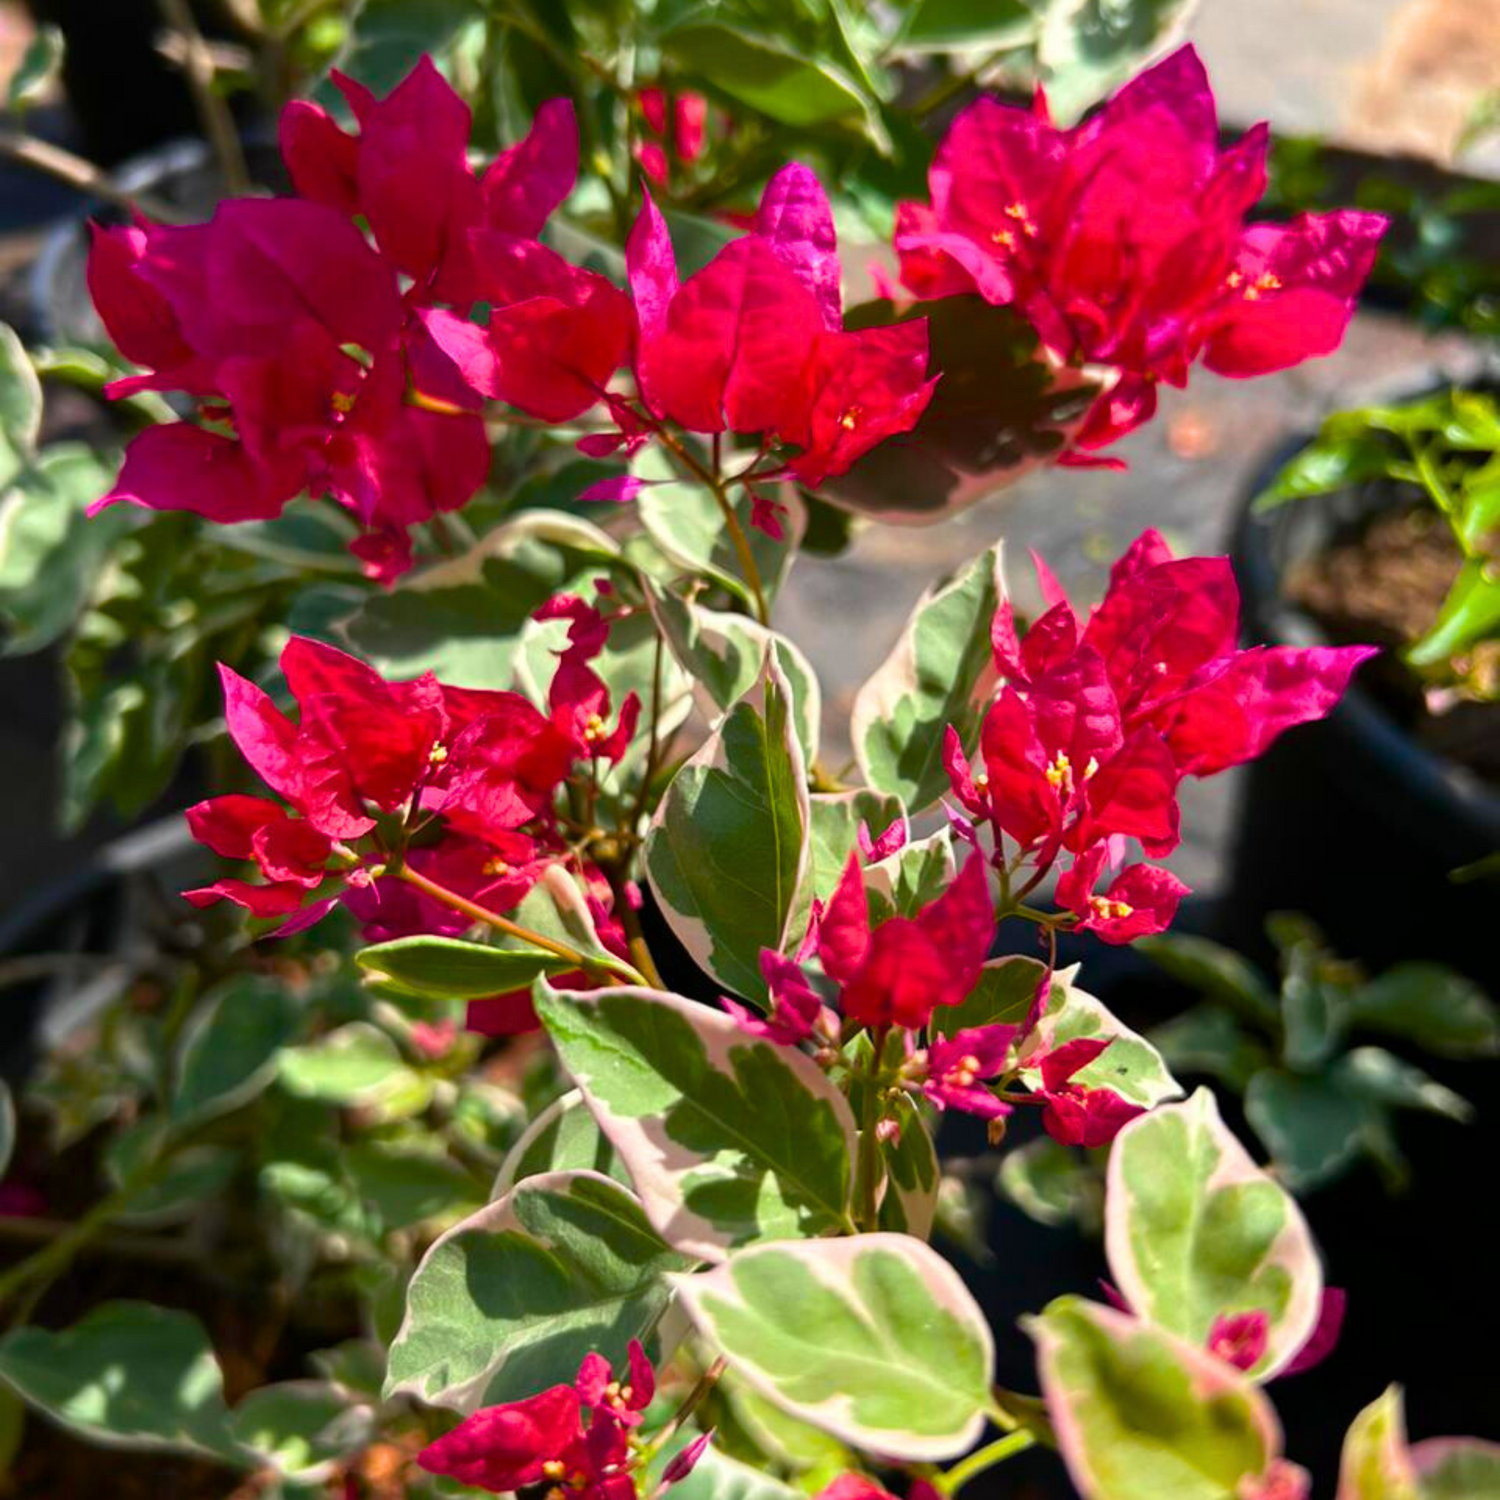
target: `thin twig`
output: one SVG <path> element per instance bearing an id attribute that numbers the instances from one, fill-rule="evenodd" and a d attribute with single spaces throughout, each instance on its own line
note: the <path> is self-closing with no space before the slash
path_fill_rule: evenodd
<path id="1" fill-rule="evenodd" d="M 84 158 L 51 143 L 9 126 L 0 126 L 0 155 L 39 171 L 76 189 L 131 213 L 137 212 L 165 223 L 181 222 L 185 216 L 177 208 L 149 194 L 126 192 L 117 187 L 104 171 Z"/>
<path id="2" fill-rule="evenodd" d="M 198 27 L 187 0 L 158 0 L 160 10 L 170 26 L 180 35 L 184 48 L 183 70 L 190 86 L 201 124 L 219 162 L 230 195 L 243 195 L 251 192 L 251 182 L 233 116 L 224 100 L 214 89 L 216 67 L 213 52 Z"/>

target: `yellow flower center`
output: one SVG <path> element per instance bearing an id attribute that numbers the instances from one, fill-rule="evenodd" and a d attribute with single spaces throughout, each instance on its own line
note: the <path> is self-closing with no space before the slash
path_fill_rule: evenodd
<path id="1" fill-rule="evenodd" d="M 1066 752 L 1058 751 L 1051 765 L 1046 768 L 1045 773 L 1046 778 L 1053 787 L 1064 795 L 1071 793 L 1074 784 L 1071 764 Z"/>
<path id="2" fill-rule="evenodd" d="M 446 747 L 440 742 L 433 745 L 429 753 L 429 764 L 435 766 L 444 764 L 448 758 L 449 753 Z"/>
<path id="3" fill-rule="evenodd" d="M 1097 918 L 1104 920 L 1124 920 L 1133 914 L 1134 908 L 1125 902 L 1098 896 L 1090 897 L 1090 907 Z"/>
<path id="4" fill-rule="evenodd" d="M 341 414 L 346 414 L 353 410 L 355 403 L 355 396 L 350 393 L 337 391 L 332 394 L 331 402 L 333 410 Z"/>
<path id="5" fill-rule="evenodd" d="M 592 744 L 606 737 L 606 727 L 604 722 L 598 714 L 590 713 L 585 721 L 584 738 L 587 743 Z"/>

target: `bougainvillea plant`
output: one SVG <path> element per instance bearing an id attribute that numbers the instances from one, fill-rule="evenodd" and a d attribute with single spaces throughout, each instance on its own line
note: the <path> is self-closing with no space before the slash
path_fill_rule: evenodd
<path id="1" fill-rule="evenodd" d="M 341 77 L 347 124 L 310 102 L 288 108 L 279 137 L 294 195 L 223 202 L 207 224 L 124 223 L 96 231 L 88 284 L 118 350 L 140 367 L 114 393 L 176 392 L 176 417 L 138 432 L 98 510 L 186 511 L 230 528 L 335 506 L 369 586 L 304 611 L 261 683 L 221 665 L 224 725 L 244 768 L 186 814 L 194 838 L 228 864 L 182 894 L 210 920 L 248 917 L 261 951 L 335 959 L 352 931 L 368 1014 L 331 1019 L 269 1066 L 294 1102 L 338 1101 L 364 1167 L 406 1264 L 365 1265 L 377 1373 L 361 1388 L 347 1353 L 325 1361 L 326 1383 L 252 1390 L 231 1413 L 191 1334 L 152 1325 L 197 1394 L 188 1418 L 87 1406 L 57 1372 L 123 1347 L 135 1312 L 119 1303 L 63 1334 L 18 1328 L 0 1342 L 0 1374 L 32 1402 L 103 1438 L 166 1442 L 363 1495 L 359 1455 L 382 1442 L 414 1495 L 520 1491 L 559 1500 L 655 1500 L 664 1493 L 791 1495 L 789 1473 L 834 1500 L 899 1493 L 946 1496 L 1024 1448 L 1053 1447 L 1087 1500 L 1305 1500 L 1308 1477 L 1284 1451 L 1267 1386 L 1325 1355 L 1344 1312 L 1293 1197 L 1236 1141 L 1207 1090 L 1186 1098 L 1160 1055 L 1057 964 L 1060 933 L 1119 945 L 1168 931 L 1187 888 L 1163 863 L 1180 841 L 1180 786 L 1247 761 L 1337 704 L 1366 649 L 1240 648 L 1237 587 L 1223 558 L 1179 557 L 1148 528 L 1114 564 L 1101 602 L 1080 611 L 1037 558 L 1044 613 L 1022 620 L 991 548 L 927 595 L 852 707 L 853 766 L 836 777 L 820 761 L 821 694 L 806 656 L 775 628 L 776 596 L 816 508 L 853 504 L 862 465 L 932 456 L 952 434 L 943 331 L 1001 310 L 1033 331 L 1023 361 L 1078 402 L 1052 413 L 1043 459 L 1093 466 L 1195 365 L 1246 378 L 1336 347 L 1384 227 L 1356 211 L 1247 224 L 1264 184 L 1265 130 L 1225 147 L 1199 59 L 1184 48 L 1133 80 L 1076 127 L 1055 126 L 1047 107 L 982 98 L 958 115 L 932 161 L 929 201 L 901 203 L 883 301 L 847 309 L 833 209 L 813 169 L 780 164 L 710 253 L 688 255 L 658 196 L 706 150 L 703 100 L 646 90 L 629 234 L 606 256 L 548 226 L 575 188 L 579 131 L 568 100 L 543 103 L 523 138 L 476 169 L 467 107 L 428 60 L 383 96 Z M 1059 1144 L 1107 1152 L 1107 1287 L 994 1330 L 940 1248 L 938 1126 L 969 1114 L 1000 1148 L 1028 1114 Z M 453 1133 L 481 1036 L 527 1037 L 559 1082 L 503 1156 L 489 1194 L 441 1212 L 391 1189 L 391 1131 L 429 1110 Z M 1466 1438 L 1407 1445 L 1394 1392 L 1356 1417 L 1346 1444 L 1340 1500 L 1433 1500 L 1495 1491 L 1500 1450 Z M 205 1105 L 251 1083 L 212 1077 L 214 1028 L 268 1026 L 257 990 L 221 1004 L 182 1066 L 162 1135 L 188 1141 Z M 480 514 L 513 434 L 573 452 L 553 497 L 489 526 Z M 996 1340 L 1033 1343 L 1040 1397 L 996 1386 Z M 310 1217 L 316 1166 L 261 1174 Z M 451 626 L 457 594 L 495 608 Z M 127 1159 L 122 1190 L 161 1181 Z"/>

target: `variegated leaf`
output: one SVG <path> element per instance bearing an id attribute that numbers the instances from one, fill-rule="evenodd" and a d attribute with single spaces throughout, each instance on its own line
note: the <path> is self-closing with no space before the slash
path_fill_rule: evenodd
<path id="1" fill-rule="evenodd" d="M 1282 1438 L 1275 1412 L 1260 1390 L 1225 1362 L 1152 1326 L 1109 1308 L 1070 1295 L 1053 1301 L 1042 1314 L 1023 1323 L 1036 1344 L 1043 1397 L 1070 1475 L 1083 1500 L 1240 1500 L 1254 1480 L 1278 1462 Z"/>
<path id="2" fill-rule="evenodd" d="M 675 1249 L 705 1259 L 721 1259 L 730 1248 L 762 1240 L 816 1236 L 848 1226 L 846 1208 L 855 1138 L 853 1120 L 844 1097 L 807 1055 L 746 1035 L 728 1014 L 674 995 L 634 988 L 558 992 L 540 982 L 535 989 L 536 1008 L 565 1066 L 639 1192 L 647 1217 Z"/>
<path id="3" fill-rule="evenodd" d="M 890 655 L 858 692 L 852 712 L 851 733 L 857 761 L 868 785 L 901 798 L 913 814 L 934 802 L 950 788 L 942 760 L 946 726 L 953 725 L 967 748 L 976 741 L 984 702 L 995 679 L 989 639 L 990 623 L 1002 593 L 999 548 L 982 553 L 964 572 L 921 599 Z"/>
<path id="4" fill-rule="evenodd" d="M 599 1129 L 580 1092 L 574 1088 L 553 1101 L 534 1118 L 503 1159 L 490 1195 L 496 1200 L 521 1181 L 544 1173 L 568 1170 L 591 1170 L 626 1181 L 612 1149 Z"/>
<path id="5" fill-rule="evenodd" d="M 1346 1434 L 1341 1457 L 1337 1500 L 1425 1500 L 1407 1443 L 1402 1390 L 1393 1384 L 1358 1415 Z M 1465 1500 L 1476 1499 L 1465 1494 Z"/>
<path id="6" fill-rule="evenodd" d="M 979 981 L 967 997 L 957 1006 L 940 1008 L 934 1015 L 934 1025 L 941 1034 L 952 1037 L 960 1030 L 995 1024 L 1021 1025 L 1030 1011 L 1038 988 L 1047 972 L 1045 964 L 1028 957 L 1015 955 L 989 961 L 983 965 Z"/>
<path id="7" fill-rule="evenodd" d="M 725 1354 L 738 1376 L 790 1414 L 867 1451 L 907 1460 L 941 1460 L 963 1452 L 979 1434 L 991 1403 L 993 1348 L 988 1323 L 952 1267 L 921 1241 L 899 1234 L 877 1234 L 759 1246 L 740 1251 L 712 1271 L 673 1278 L 698 1331 Z"/>
<path id="8" fill-rule="evenodd" d="M 1109 1162 L 1106 1207 L 1106 1242 L 1112 1277 L 1133 1309 L 1150 1322 L 1204 1348 L 1217 1318 L 1258 1309 L 1268 1318 L 1267 1346 L 1252 1375 L 1263 1380 L 1277 1373 L 1303 1346 L 1317 1322 L 1322 1294 L 1322 1269 L 1307 1225 L 1293 1198 L 1254 1162 L 1222 1122 L 1212 1092 L 1202 1088 L 1184 1103 L 1161 1106 L 1131 1122 L 1114 1141 Z"/>
<path id="9" fill-rule="evenodd" d="M 742 576 L 738 555 L 712 491 L 705 485 L 679 477 L 666 453 L 654 443 L 643 450 L 633 465 L 634 475 L 649 482 L 636 498 L 636 509 L 645 532 L 664 555 L 679 567 L 710 579 L 738 598 L 748 611 L 753 605 L 753 595 Z M 742 499 L 737 502 L 738 519 L 759 573 L 767 602 L 773 601 L 791 567 L 807 525 L 806 508 L 792 485 L 780 485 L 773 498 L 785 507 L 780 540 L 749 525 L 750 505 Z"/>
<path id="10" fill-rule="evenodd" d="M 624 1358 L 630 1338 L 646 1339 L 671 1297 L 664 1275 L 687 1264 L 661 1241 L 627 1188 L 593 1171 L 572 1171 L 532 1176 L 437 1239 L 416 1269 L 407 1290 L 405 1318 L 391 1348 L 384 1394 L 410 1393 L 427 1402 L 463 1411 L 523 1397 L 556 1383 L 572 1383 L 584 1354 L 596 1349 L 614 1362 Z"/>
<path id="11" fill-rule="evenodd" d="M 1440 1438 L 1426 1440 L 1413 1446 L 1410 1457 L 1418 1477 L 1421 1500 L 1500 1500 L 1500 1444 L 1472 1438 Z"/>
<path id="12" fill-rule="evenodd" d="M 1073 984 L 1079 969 L 1077 965 L 1054 973 L 1047 1004 L 1026 1046 L 1022 1062 L 1075 1039 L 1111 1037 L 1111 1045 L 1072 1080 L 1087 1087 L 1109 1088 L 1128 1101 L 1149 1108 L 1165 1100 L 1178 1098 L 1184 1093 L 1154 1046 L 1122 1023 L 1101 1002 Z M 1022 1079 L 1033 1089 L 1042 1085 L 1039 1068 L 1023 1068 Z"/>
<path id="13" fill-rule="evenodd" d="M 877 923 L 891 916 L 909 917 L 942 894 L 952 882 L 956 872 L 956 859 L 949 830 L 944 828 L 927 838 L 910 843 L 884 859 L 868 865 L 865 875 L 866 893 L 872 923 Z"/>
<path id="14" fill-rule="evenodd" d="M 908 1095 L 901 1094 L 894 1107 L 901 1132 L 894 1142 L 883 1142 L 881 1148 L 886 1170 L 886 1190 L 880 1206 L 880 1224 L 882 1228 L 911 1235 L 924 1240 L 930 1237 L 936 1213 L 941 1177 L 939 1164 L 931 1135 L 920 1111 Z"/>
<path id="15" fill-rule="evenodd" d="M 647 584 L 647 597 L 653 616 L 674 657 L 706 699 L 710 719 L 729 709 L 750 690 L 760 673 L 768 650 L 772 650 L 791 690 L 795 728 L 805 763 L 810 765 L 817 757 L 822 713 L 821 690 L 816 674 L 803 652 L 792 641 L 742 614 L 716 610 Z"/>
<path id="16" fill-rule="evenodd" d="M 792 724 L 790 687 L 780 669 L 768 657 L 751 689 L 730 709 L 716 731 L 678 771 L 653 817 L 645 848 L 646 873 L 664 915 L 677 938 L 700 965 L 737 994 L 762 1002 L 768 993 L 758 965 L 761 948 L 781 950 L 795 915 L 808 861 L 809 806 L 803 758 Z"/>

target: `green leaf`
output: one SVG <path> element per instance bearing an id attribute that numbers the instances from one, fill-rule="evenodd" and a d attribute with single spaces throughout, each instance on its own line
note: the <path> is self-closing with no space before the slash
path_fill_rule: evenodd
<path id="1" fill-rule="evenodd" d="M 539 982 L 535 994 L 536 1008 L 566 1067 L 639 1192 L 647 1217 L 676 1249 L 702 1258 L 719 1260 L 728 1248 L 765 1239 L 814 1236 L 844 1228 L 854 1136 L 853 1120 L 843 1096 L 811 1059 L 800 1052 L 747 1036 L 727 1013 L 676 996 L 630 988 L 558 992 Z"/>
<path id="2" fill-rule="evenodd" d="M 1471 1438 L 1439 1438 L 1418 1443 L 1411 1450 L 1411 1459 L 1418 1476 L 1420 1500 L 1500 1500 L 1500 1445 Z"/>
<path id="3" fill-rule="evenodd" d="M 524 512 L 491 532 L 467 554 L 421 572 L 400 587 L 371 597 L 343 626 L 351 647 L 387 677 L 406 678 L 431 670 L 446 684 L 503 691 L 513 687 L 515 658 L 524 628 L 537 608 L 556 593 L 576 591 L 585 579 L 608 569 L 618 556 L 618 546 L 599 528 L 563 512 L 542 509 Z"/>
<path id="4" fill-rule="evenodd" d="M 851 733 L 856 757 L 865 779 L 875 789 L 898 797 L 913 814 L 927 807 L 950 789 L 942 758 L 945 730 L 951 723 L 968 749 L 975 743 L 985 703 L 995 680 L 989 640 L 990 623 L 1001 596 L 998 547 L 984 551 L 962 574 L 922 598 L 890 655 L 858 692 L 852 711 Z"/>
<path id="5" fill-rule="evenodd" d="M 42 416 L 42 394 L 40 384 L 21 340 L 8 324 L 0 323 L 0 478 L 7 481 L 34 457 Z"/>
<path id="6" fill-rule="evenodd" d="M 1320 954 L 1309 945 L 1300 944 L 1288 953 L 1281 997 L 1283 1029 L 1282 1058 L 1293 1071 L 1313 1073 L 1323 1068 L 1343 1040 L 1347 1014 L 1346 992 L 1327 971 Z"/>
<path id="7" fill-rule="evenodd" d="M 636 496 L 636 511 L 646 535 L 673 565 L 712 580 L 735 597 L 747 612 L 754 608 L 754 596 L 742 577 L 738 555 L 715 497 L 706 486 L 679 478 L 662 451 L 648 448 L 633 464 L 636 475 L 654 482 Z M 782 521 L 784 536 L 780 541 L 748 525 L 749 505 L 741 500 L 736 506 L 737 519 L 746 537 L 768 603 L 773 602 L 790 568 L 806 526 L 806 510 L 795 491 L 785 487 L 775 498 L 788 507 Z"/>
<path id="8" fill-rule="evenodd" d="M 1426 1500 L 1418 1484 L 1407 1442 L 1401 1388 L 1393 1385 L 1358 1415 L 1346 1435 L 1341 1457 L 1337 1500 Z"/>
<path id="9" fill-rule="evenodd" d="M 257 975 L 239 975 L 213 988 L 185 1030 L 179 1050 L 170 1116 L 176 1128 L 237 1109 L 265 1089 L 276 1076 L 278 1051 L 297 1033 L 302 1009 L 284 983 Z"/>
<path id="10" fill-rule="evenodd" d="M 895 1142 L 881 1142 L 881 1152 L 887 1175 L 886 1194 L 880 1205 L 880 1227 L 926 1240 L 930 1237 L 936 1214 L 941 1175 L 933 1140 L 921 1112 L 907 1094 L 900 1094 L 895 1105 L 895 1115 L 901 1130 Z"/>
<path id="11" fill-rule="evenodd" d="M 360 1140 L 346 1148 L 345 1164 L 361 1200 L 375 1211 L 386 1230 L 401 1229 L 438 1219 L 450 1222 L 483 1206 L 484 1196 L 466 1171 L 433 1144 Z"/>
<path id="12" fill-rule="evenodd" d="M 111 1446 L 159 1449 L 203 1454 L 237 1464 L 244 1462 L 229 1432 L 220 1368 L 200 1323 L 191 1315 L 138 1302 L 118 1301 L 100 1305 L 74 1326 L 59 1333 L 36 1327 L 15 1327 L 0 1340 L 0 1377 L 37 1410 L 91 1442 Z"/>
<path id="13" fill-rule="evenodd" d="M 1360 426 L 1337 431 L 1327 423 L 1317 439 L 1302 449 L 1282 467 L 1271 484 L 1254 498 L 1253 510 L 1259 514 L 1292 500 L 1347 490 L 1387 475 L 1398 458 L 1391 444 Z M 1339 415 L 1353 418 L 1353 413 Z"/>
<path id="14" fill-rule="evenodd" d="M 168 1147 L 169 1122 L 159 1116 L 149 1116 L 115 1135 L 104 1148 L 103 1163 L 110 1178 L 119 1186 L 131 1180 L 147 1163 L 161 1156 L 169 1156 L 164 1168 L 134 1194 L 114 1216 L 120 1223 L 153 1227 L 188 1220 L 200 1213 L 205 1203 L 223 1191 L 233 1180 L 242 1162 L 241 1152 L 234 1147 L 205 1142 L 182 1148 Z"/>
<path id="15" fill-rule="evenodd" d="M 837 885 L 851 854 L 858 850 L 858 825 L 865 822 L 873 838 L 877 837 L 893 822 L 906 816 L 898 799 L 864 788 L 838 793 L 814 793 L 809 797 L 810 843 L 806 890 L 807 896 L 826 901 Z"/>
<path id="16" fill-rule="evenodd" d="M 382 98 L 404 79 L 424 54 L 440 59 L 464 39 L 466 32 L 483 25 L 483 11 L 471 0 L 360 0 L 349 28 L 348 39 L 335 60 L 337 67 Z M 341 107 L 341 97 L 326 82 L 318 90 L 326 102 Z"/>
<path id="17" fill-rule="evenodd" d="M 499 1198 L 524 1179 L 545 1173 L 569 1170 L 586 1170 L 613 1177 L 629 1185 L 609 1142 L 602 1133 L 576 1088 L 555 1099 L 530 1123 L 501 1164 L 490 1197 Z"/>
<path id="18" fill-rule="evenodd" d="M 1254 1073 L 1271 1064 L 1271 1053 L 1244 1029 L 1232 1012 L 1218 1004 L 1199 1004 L 1148 1033 L 1148 1040 L 1160 1052 L 1166 1065 L 1176 1074 L 1195 1073 L 1215 1077 L 1237 1092 L 1243 1092 Z"/>
<path id="19" fill-rule="evenodd" d="M 1025 1021 L 1047 970 L 1044 964 L 1028 957 L 1012 956 L 984 963 L 978 983 L 961 1004 L 936 1010 L 933 1023 L 940 1034 L 951 1037 L 961 1030 L 996 1024 L 1018 1025 Z"/>
<path id="20" fill-rule="evenodd" d="M 878 1234 L 748 1247 L 711 1271 L 673 1279 L 688 1312 L 704 1337 L 723 1351 L 736 1375 L 785 1411 L 859 1448 L 905 1460 L 942 1460 L 967 1450 L 983 1427 L 993 1376 L 993 1346 L 987 1322 L 951 1266 L 922 1242 L 902 1234 Z"/>
<path id="21" fill-rule="evenodd" d="M 1269 1379 L 1297 1354 L 1317 1324 L 1322 1296 L 1322 1273 L 1309 1229 L 1293 1199 L 1255 1163 L 1221 1121 L 1212 1093 L 1201 1088 L 1185 1103 L 1161 1106 L 1129 1123 L 1114 1141 L 1109 1161 L 1106 1213 L 1106 1241 L 1112 1278 L 1140 1317 L 1203 1348 L 1218 1317 L 1259 1310 L 1268 1318 L 1267 1348 L 1251 1373 L 1258 1379 Z"/>
<path id="22" fill-rule="evenodd" d="M 11 77 L 6 93 L 6 108 L 19 117 L 51 87 L 59 75 L 64 55 L 64 38 L 61 29 L 55 25 L 46 24 L 39 27 Z"/>
<path id="23" fill-rule="evenodd" d="M 594 1349 L 618 1364 L 631 1338 L 645 1339 L 667 1306 L 670 1293 L 663 1275 L 686 1264 L 664 1245 L 627 1189 L 593 1172 L 559 1172 L 525 1179 L 506 1195 L 440 1236 L 422 1259 L 408 1287 L 405 1319 L 391 1348 L 385 1395 L 407 1392 L 429 1403 L 464 1411 L 525 1397 L 556 1383 L 572 1384 L 583 1356 Z"/>
<path id="24" fill-rule="evenodd" d="M 783 41 L 715 21 L 684 24 L 665 32 L 660 39 L 664 54 L 679 70 L 782 124 L 803 128 L 845 122 L 863 130 L 879 145 L 883 141 L 873 103 L 853 78 L 829 61 L 812 56 Z"/>
<path id="25" fill-rule="evenodd" d="M 1023 1145 L 1006 1150 L 996 1180 L 996 1186 L 1032 1219 L 1053 1227 L 1075 1223 L 1085 1234 L 1096 1236 L 1103 1223 L 1104 1197 L 1101 1175 L 1086 1156 L 1043 1135 Z"/>
<path id="26" fill-rule="evenodd" d="M 348 1393 L 328 1382 L 297 1380 L 263 1386 L 248 1393 L 233 1410 L 230 1427 L 237 1441 L 282 1476 L 301 1482 L 315 1483 L 331 1477 L 339 1461 L 365 1448 L 374 1436 L 373 1410 L 367 1405 L 352 1405 Z"/>
<path id="27" fill-rule="evenodd" d="M 1293 1191 L 1304 1194 L 1338 1176 L 1369 1144 L 1371 1107 L 1328 1080 L 1268 1069 L 1254 1075 L 1247 1087 L 1244 1101 L 1246 1118 L 1271 1155 L 1280 1176 Z"/>
<path id="28" fill-rule="evenodd" d="M 1042 1390 L 1072 1481 L 1085 1500 L 1235 1500 L 1246 1492 L 1241 1483 L 1264 1474 L 1279 1454 L 1282 1435 L 1273 1409 L 1262 1393 L 1229 1364 L 1195 1346 L 1119 1312 L 1070 1296 L 1053 1301 L 1041 1316 L 1022 1321 L 1037 1346 Z"/>
<path id="29" fill-rule="evenodd" d="M 917 0 L 896 44 L 901 52 L 919 53 L 957 51 L 974 47 L 988 53 L 1025 45 L 1034 39 L 1038 23 L 1033 7 L 1024 0 Z"/>
<path id="30" fill-rule="evenodd" d="M 1407 653 L 1408 660 L 1417 667 L 1441 664 L 1500 631 L 1500 563 L 1485 557 L 1471 557 L 1465 561 L 1431 628 Z"/>
<path id="31" fill-rule="evenodd" d="M 1350 995 L 1349 1012 L 1351 1025 L 1420 1043 L 1426 1050 L 1447 1058 L 1493 1058 L 1500 1053 L 1500 1010 L 1478 985 L 1438 963 L 1400 963 Z"/>
<path id="32" fill-rule="evenodd" d="M 814 670 L 801 650 L 788 639 L 739 614 L 712 610 L 666 591 L 647 586 L 648 604 L 674 657 L 703 692 L 714 709 L 725 712 L 750 691 L 762 669 L 768 649 L 774 650 L 776 662 L 791 690 L 796 732 L 805 765 L 811 765 L 817 756 L 822 713 L 821 690 Z"/>
<path id="33" fill-rule="evenodd" d="M 821 487 L 821 497 L 855 513 L 901 526 L 938 522 L 993 495 L 1030 472 L 1052 463 L 1069 443 L 1101 388 L 1079 369 L 1054 367 L 1041 350 L 1036 332 L 1014 308 L 992 307 L 976 295 L 961 295 L 897 310 L 888 302 L 870 302 L 850 310 L 845 325 L 854 329 L 925 317 L 929 336 L 929 369 L 942 377 L 913 431 L 874 447 L 844 474 Z"/>
<path id="34" fill-rule="evenodd" d="M 424 1108 L 431 1086 L 403 1062 L 395 1042 L 384 1032 L 365 1022 L 352 1022 L 309 1044 L 282 1050 L 278 1067 L 281 1086 L 299 1097 L 343 1105 L 410 1112 L 411 1104 Z"/>
<path id="35" fill-rule="evenodd" d="M 1198 937 L 1176 934 L 1140 939 L 1135 946 L 1169 975 L 1245 1018 L 1274 1024 L 1279 1018 L 1279 1000 L 1259 971 L 1231 949 Z"/>
<path id="36" fill-rule="evenodd" d="M 16 1116 L 12 1094 L 8 1084 L 0 1079 L 0 1178 L 4 1177 L 8 1169 L 14 1149 L 16 1134 Z"/>
<path id="37" fill-rule="evenodd" d="M 418 998 L 440 1000 L 482 998 L 528 987 L 539 975 L 564 972 L 576 968 L 576 964 L 540 949 L 502 948 L 447 937 L 421 935 L 392 940 L 362 949 L 354 955 L 359 967 L 377 978 L 384 987 Z"/>
<path id="38" fill-rule="evenodd" d="M 1075 122 L 1084 111 L 1138 71 L 1154 53 L 1164 52 L 1181 32 L 1196 6 L 1196 0 L 1050 0 L 1044 15 L 1038 46 L 1038 59 L 1053 117 L 1063 124 Z"/>
<path id="39" fill-rule="evenodd" d="M 1054 972 L 1046 1005 L 1021 1054 L 1022 1078 L 1030 1089 L 1041 1089 L 1041 1070 L 1029 1060 L 1070 1041 L 1082 1038 L 1111 1038 L 1110 1044 L 1096 1059 L 1073 1076 L 1073 1081 L 1089 1088 L 1107 1087 L 1128 1101 L 1149 1108 L 1167 1099 L 1180 1097 L 1183 1091 L 1153 1046 L 1118 1020 L 1100 1001 L 1073 985 L 1078 966 Z"/>
<path id="40" fill-rule="evenodd" d="M 737 993 L 761 1001 L 767 994 L 758 963 L 761 948 L 783 949 L 807 866 L 809 811 L 804 767 L 791 716 L 791 694 L 785 677 L 768 657 L 755 684 L 672 780 L 652 820 L 644 849 L 650 885 L 673 932 L 700 966 Z"/>
<path id="41" fill-rule="evenodd" d="M 941 895 L 952 882 L 956 869 L 956 859 L 951 832 L 946 826 L 926 839 L 909 842 L 894 853 L 865 867 L 866 896 L 872 924 L 896 915 L 909 917 Z"/>
<path id="42" fill-rule="evenodd" d="M 1390 1107 L 1413 1109 L 1445 1116 L 1461 1123 L 1472 1121 L 1474 1107 L 1455 1092 L 1436 1082 L 1420 1069 L 1379 1047 L 1359 1047 L 1340 1058 L 1330 1074 L 1337 1085 L 1350 1093 Z"/>

